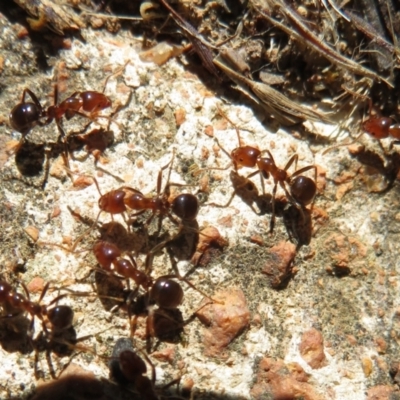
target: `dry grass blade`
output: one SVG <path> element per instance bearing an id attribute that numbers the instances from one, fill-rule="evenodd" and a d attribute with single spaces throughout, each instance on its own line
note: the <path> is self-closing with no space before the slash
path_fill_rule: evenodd
<path id="1" fill-rule="evenodd" d="M 298 103 L 291 100 L 280 92 L 274 89 L 270 86 L 264 83 L 253 81 L 234 71 L 217 57 L 214 60 L 214 64 L 222 70 L 233 80 L 241 86 L 243 84 L 251 90 L 250 97 L 259 104 L 265 108 L 267 112 L 271 114 L 281 123 L 285 125 L 291 125 L 306 120 L 329 122 L 332 122 L 327 115 L 303 106 Z"/>
<path id="2" fill-rule="evenodd" d="M 304 43 L 333 63 L 340 67 L 348 70 L 355 74 L 367 77 L 375 81 L 384 81 L 388 86 L 393 87 L 393 84 L 383 77 L 377 74 L 373 71 L 362 66 L 358 63 L 350 59 L 343 56 L 334 49 L 324 42 L 305 25 L 301 20 L 301 18 L 294 10 L 281 0 L 265 0 L 265 3 L 268 7 L 268 9 L 274 8 L 278 8 L 281 13 L 289 20 L 293 27 L 291 27 L 276 20 L 270 16 L 266 10 L 262 10 L 258 4 L 253 0 L 251 3 L 253 8 L 263 17 L 271 23 L 299 41 Z"/>

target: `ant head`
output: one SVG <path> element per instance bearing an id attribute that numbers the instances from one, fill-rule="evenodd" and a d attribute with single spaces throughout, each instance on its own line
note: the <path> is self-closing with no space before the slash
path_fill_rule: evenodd
<path id="1" fill-rule="evenodd" d="M 258 158 L 261 154 L 260 150 L 256 148 L 249 146 L 243 146 L 235 149 L 231 152 L 231 156 L 234 163 L 237 167 L 250 167 L 250 168 L 255 166 Z"/>
<path id="2" fill-rule="evenodd" d="M 290 191 L 294 199 L 299 203 L 304 206 L 310 204 L 313 200 L 316 194 L 317 189 L 315 183 L 312 179 L 305 176 L 295 176 L 290 185 Z"/>
<path id="3" fill-rule="evenodd" d="M 190 220 L 192 221 L 196 219 L 198 213 L 199 207 L 199 203 L 197 197 L 191 194 L 180 194 L 173 200 L 172 205 L 172 212 L 176 215 L 183 220 Z"/>
<path id="4" fill-rule="evenodd" d="M 114 244 L 104 241 L 97 241 L 93 247 L 93 252 L 98 262 L 104 269 L 109 270 L 112 262 L 121 255 L 121 251 Z"/>
<path id="5" fill-rule="evenodd" d="M 392 118 L 386 117 L 372 117 L 364 121 L 362 125 L 362 129 L 375 139 L 381 139 L 389 137 L 389 129 L 393 122 Z"/>
<path id="6" fill-rule="evenodd" d="M 38 123 L 40 118 L 42 115 L 42 111 L 36 104 L 29 102 L 25 103 L 20 103 L 15 106 L 10 113 L 9 118 L 10 124 L 14 130 L 18 131 L 24 135 L 28 134 L 31 129 Z"/>
<path id="7" fill-rule="evenodd" d="M 130 382 L 135 382 L 136 379 L 147 372 L 147 368 L 145 363 L 141 357 L 134 352 L 130 350 L 123 350 L 119 355 L 119 363 L 120 369 L 125 378 Z"/>
<path id="8" fill-rule="evenodd" d="M 150 291 L 150 299 L 154 301 L 159 307 L 169 309 L 177 308 L 182 302 L 183 298 L 183 292 L 182 288 L 179 283 L 171 279 L 168 279 L 164 277 L 159 277 L 154 283 Z"/>

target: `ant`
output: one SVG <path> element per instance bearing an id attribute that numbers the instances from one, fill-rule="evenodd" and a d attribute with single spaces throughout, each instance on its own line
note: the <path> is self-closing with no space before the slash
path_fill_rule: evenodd
<path id="1" fill-rule="evenodd" d="M 265 193 L 263 178 L 267 180 L 271 174 L 274 181 L 272 197 L 272 215 L 270 225 L 270 234 L 273 230 L 275 221 L 275 198 L 278 184 L 282 187 L 289 201 L 298 208 L 304 218 L 303 206 L 311 204 L 316 194 L 316 177 L 317 171 L 315 165 L 310 165 L 297 170 L 290 175 L 287 171 L 294 162 L 297 166 L 298 157 L 297 153 L 291 157 L 283 169 L 277 167 L 273 157 L 269 150 L 261 151 L 253 146 L 242 146 L 238 128 L 229 119 L 221 109 L 217 106 L 219 113 L 231 124 L 235 127 L 240 147 L 234 148 L 230 154 L 220 146 L 220 147 L 231 159 L 234 165 L 235 171 L 240 167 L 248 167 L 252 168 L 256 167 L 258 170 L 241 179 L 236 179 L 237 182 L 243 181 L 242 185 L 236 187 L 226 206 L 230 204 L 234 196 L 239 190 L 248 188 L 248 191 L 253 193 L 253 198 L 257 196 L 254 186 L 248 179 L 256 174 L 260 174 L 263 193 Z M 301 174 L 312 169 L 315 171 L 315 179 L 313 180 Z M 269 157 L 261 157 L 262 153 L 267 153 Z M 287 188 L 288 184 L 289 190 Z"/>
<path id="2" fill-rule="evenodd" d="M 136 189 L 130 187 L 124 186 L 104 194 L 101 193 L 99 185 L 96 179 L 92 178 L 95 183 L 100 195 L 98 202 L 100 211 L 95 221 L 96 224 L 100 216 L 101 212 L 107 212 L 112 216 L 116 214 L 123 214 L 130 210 L 136 211 L 132 216 L 137 216 L 147 211 L 151 211 L 152 215 L 147 220 L 145 225 L 148 226 L 156 214 L 160 216 L 158 229 L 158 233 L 161 229 L 162 220 L 166 215 L 174 224 L 179 225 L 179 222 L 174 218 L 172 214 L 176 215 L 183 222 L 194 221 L 197 216 L 199 208 L 199 202 L 195 195 L 188 193 L 184 193 L 177 196 L 170 202 L 170 186 L 186 186 L 179 184 L 173 184 L 169 182 L 174 156 L 173 154 L 172 160 L 159 171 L 157 182 L 157 192 L 156 196 L 148 197 L 144 196 L 143 193 Z M 161 192 L 162 180 L 162 172 L 171 165 L 167 179 L 167 183 L 163 192 Z"/>
<path id="3" fill-rule="evenodd" d="M 146 376 L 147 370 L 147 366 L 144 360 L 134 351 L 131 340 L 127 338 L 119 338 L 116 342 L 114 346 L 111 358 L 108 364 L 110 371 L 110 378 L 122 385 L 132 384 L 143 400 L 158 400 L 159 398 L 155 390 L 156 374 L 154 365 L 148 357 L 143 352 L 143 356 L 147 362 L 151 366 L 152 374 L 151 379 Z M 164 390 L 176 383 L 179 383 L 180 378 L 177 378 L 163 387 Z"/>
<path id="4" fill-rule="evenodd" d="M 312 203 L 317 192 L 316 182 L 317 176 L 317 169 L 315 165 L 310 165 L 297 170 L 290 175 L 287 171 L 294 162 L 297 169 L 298 154 L 294 154 L 288 161 L 283 169 L 278 168 L 270 151 L 266 150 L 269 157 L 263 157 L 258 159 L 257 165 L 259 166 L 259 170 L 254 172 L 248 176 L 248 178 L 259 173 L 266 179 L 268 179 L 270 174 L 274 181 L 274 185 L 272 195 L 272 214 L 270 224 L 270 233 L 274 232 L 273 231 L 275 220 L 275 200 L 278 184 L 284 191 L 287 198 L 301 213 L 303 221 L 305 222 L 304 207 Z M 301 174 L 314 168 L 314 180 Z"/>
<path id="5" fill-rule="evenodd" d="M 58 104 L 58 88 L 56 84 L 54 87 L 54 104 L 46 109 L 42 106 L 36 95 L 28 88 L 24 89 L 21 101 L 11 111 L 9 115 L 9 120 L 12 128 L 21 133 L 25 138 L 36 125 L 43 126 L 49 125 L 54 119 L 61 136 L 66 136 L 61 124 L 61 120 L 64 115 L 68 120 L 75 115 L 79 115 L 93 120 L 99 112 L 111 106 L 111 100 L 101 92 L 92 91 L 76 92 L 59 104 Z M 25 100 L 28 94 L 34 103 Z M 89 114 L 82 113 L 83 111 Z"/>
<path id="6" fill-rule="evenodd" d="M 72 326 L 73 316 L 73 311 L 69 306 L 63 305 L 58 305 L 52 308 L 47 308 L 51 305 L 57 302 L 61 298 L 66 296 L 64 295 L 60 295 L 53 300 L 46 306 L 40 304 L 49 287 L 50 283 L 46 284 L 43 289 L 38 302 L 32 302 L 27 287 L 22 283 L 23 288 L 27 296 L 26 298 L 19 293 L 14 291 L 11 285 L 4 281 L 0 281 L 0 303 L 5 307 L 9 307 L 18 313 L 27 312 L 32 316 L 30 330 L 33 331 L 34 319 L 36 317 L 42 321 L 43 330 L 47 333 L 46 318 L 51 325 L 53 331 L 54 330 L 61 331 L 69 328 Z M 8 314 L 7 316 L 13 316 L 16 314 Z"/>
<path id="7" fill-rule="evenodd" d="M 373 138 L 377 140 L 382 150 L 385 152 L 380 141 L 390 137 L 395 139 L 390 145 L 390 150 L 394 146 L 392 145 L 400 143 L 400 124 L 396 123 L 391 117 L 387 117 L 381 116 L 377 111 L 374 115 L 372 112 L 374 108 L 371 99 L 369 99 L 369 117 L 361 123 L 362 132 L 351 142 L 337 145 L 329 148 L 322 153 L 325 154 L 334 149 L 339 147 L 344 146 L 350 145 L 355 143 L 366 133 Z"/>
<path id="8" fill-rule="evenodd" d="M 37 369 L 39 353 L 43 346 L 46 350 L 46 354 L 52 378 L 56 378 L 56 375 L 51 361 L 50 354 L 51 349 L 55 349 L 57 342 L 69 346 L 69 342 L 66 342 L 66 334 L 74 336 L 72 340 L 76 339 L 75 331 L 71 332 L 74 314 L 73 310 L 68 305 L 57 305 L 51 308 L 48 308 L 66 295 L 61 295 L 52 300 L 47 306 L 40 304 L 49 287 L 49 282 L 44 286 L 38 302 L 32 302 L 27 288 L 22 282 L 22 286 L 26 294 L 26 297 L 19 293 L 13 290 L 12 286 L 5 281 L 0 281 L 0 303 L 6 313 L 2 318 L 15 317 L 26 311 L 31 315 L 30 325 L 28 329 L 29 335 L 28 337 L 32 346 L 35 350 L 35 377 L 38 379 L 40 375 Z M 42 330 L 37 337 L 33 339 L 34 320 L 36 316 L 42 323 Z M 57 353 L 65 355 L 65 348 Z M 47 323 L 51 326 L 51 331 L 48 330 Z M 44 338 L 47 340 L 43 343 Z"/>
<path id="9" fill-rule="evenodd" d="M 175 274 L 161 276 L 155 279 L 151 278 L 151 273 L 154 255 L 164 247 L 168 242 L 168 240 L 160 243 L 147 253 L 144 272 L 139 270 L 133 257 L 129 256 L 130 260 L 121 257 L 122 252 L 116 245 L 105 241 L 99 241 L 94 244 L 93 251 L 96 258 L 103 270 L 113 275 L 118 274 L 124 278 L 131 279 L 136 283 L 137 287 L 133 292 L 131 292 L 127 301 L 129 315 L 137 304 L 129 305 L 137 294 L 140 286 L 146 291 L 142 301 L 142 305 L 141 310 L 133 312 L 135 315 L 133 322 L 131 319 L 131 336 L 135 332 L 138 314 L 147 314 L 146 326 L 147 348 L 149 352 L 151 345 L 150 341 L 151 337 L 159 337 L 176 329 L 178 323 L 180 328 L 188 322 L 176 321 L 175 315 L 181 315 L 177 307 L 182 304 L 184 293 L 181 285 L 173 279 L 177 279 L 186 282 L 189 286 L 203 295 L 213 301 L 209 296 L 199 289 L 186 278 L 181 276 L 174 264 Z M 155 305 L 159 308 L 155 310 L 150 307 Z"/>

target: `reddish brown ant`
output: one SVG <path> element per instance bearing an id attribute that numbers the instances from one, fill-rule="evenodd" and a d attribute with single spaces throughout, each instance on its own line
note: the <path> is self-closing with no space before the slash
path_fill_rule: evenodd
<path id="1" fill-rule="evenodd" d="M 159 337 L 169 333 L 173 330 L 181 329 L 187 322 L 177 321 L 175 317 L 179 313 L 178 306 L 182 304 L 184 295 L 182 287 L 175 279 L 186 282 L 192 288 L 204 296 L 213 301 L 210 297 L 184 277 L 181 276 L 173 264 L 176 274 L 168 275 L 164 275 L 155 279 L 151 278 L 151 273 L 154 255 L 163 248 L 164 248 L 168 241 L 161 242 L 146 255 L 145 268 L 144 272 L 139 270 L 133 257 L 128 254 L 130 260 L 121 257 L 122 253 L 118 246 L 109 242 L 103 241 L 99 241 L 94 244 L 93 249 L 96 258 L 103 270 L 109 273 L 119 275 L 125 278 L 134 280 L 137 286 L 135 290 L 131 292 L 127 301 L 129 317 L 134 313 L 134 318 L 131 322 L 131 334 L 135 333 L 137 319 L 140 313 L 147 315 L 146 326 L 147 348 L 150 349 L 151 345 L 150 341 L 152 337 Z M 143 306 L 139 312 L 130 312 L 134 307 L 129 304 L 137 294 L 140 286 L 145 290 Z M 152 309 L 151 305 L 157 305 L 157 309 Z"/>
<path id="2" fill-rule="evenodd" d="M 156 214 L 160 216 L 158 233 L 161 229 L 162 220 L 166 215 L 174 224 L 179 225 L 179 222 L 174 218 L 173 214 L 177 216 L 182 222 L 195 220 L 197 216 L 199 208 L 199 202 L 195 195 L 188 193 L 184 193 L 177 196 L 170 202 L 170 186 L 186 186 L 169 182 L 174 156 L 173 154 L 172 160 L 159 171 L 157 182 L 157 192 L 156 196 L 148 197 L 144 196 L 143 193 L 136 189 L 130 187 L 124 186 L 104 194 L 101 193 L 99 184 L 93 176 L 92 178 L 95 183 L 100 195 L 98 202 L 100 210 L 94 224 L 96 224 L 102 212 L 107 212 L 112 216 L 116 214 L 123 214 L 130 210 L 136 211 L 132 216 L 137 216 L 147 211 L 153 212 L 146 222 L 148 226 Z M 167 183 L 163 192 L 161 192 L 162 180 L 162 172 L 171 165 L 167 179 Z M 72 248 L 75 248 L 80 239 L 77 240 Z"/>
<path id="3" fill-rule="evenodd" d="M 386 117 L 382 116 L 378 113 L 373 114 L 372 112 L 374 108 L 371 99 L 369 99 L 369 117 L 361 123 L 362 132 L 352 141 L 348 143 L 339 144 L 331 147 L 324 151 L 322 154 L 325 154 L 334 149 L 343 146 L 347 146 L 355 143 L 366 133 L 373 138 L 377 140 L 381 148 L 385 152 L 380 141 L 390 137 L 395 139 L 390 145 L 390 150 L 394 144 L 398 144 L 400 137 L 400 124 L 396 123 L 391 117 Z"/>
<path id="4" fill-rule="evenodd" d="M 293 155 L 289 160 L 283 169 L 278 168 L 270 151 L 268 150 L 261 151 L 251 146 L 241 146 L 241 141 L 238 128 L 229 119 L 222 110 L 218 107 L 219 113 L 231 124 L 235 127 L 239 143 L 239 147 L 235 148 L 230 154 L 220 146 L 220 147 L 231 159 L 236 170 L 240 167 L 257 167 L 258 170 L 250 174 L 246 178 L 236 179 L 235 181 L 242 182 L 235 189 L 233 194 L 226 205 L 220 207 L 225 207 L 229 205 L 235 195 L 240 189 L 244 190 L 246 189 L 253 195 L 252 202 L 258 194 L 254 185 L 248 178 L 260 173 L 263 190 L 265 194 L 263 178 L 268 179 L 270 174 L 274 181 L 272 197 L 272 214 L 270 226 L 270 233 L 273 229 L 275 220 L 275 198 L 278 184 L 282 187 L 289 201 L 297 207 L 304 217 L 303 207 L 309 204 L 311 204 L 316 194 L 316 165 L 310 165 L 302 168 L 289 175 L 287 171 L 294 162 L 297 166 L 298 155 Z M 315 180 L 302 175 L 305 171 L 315 169 Z M 267 153 L 269 157 L 261 157 L 262 153 Z M 289 190 L 285 186 L 289 185 Z"/>
<path id="5" fill-rule="evenodd" d="M 46 318 L 51 325 L 52 330 L 65 330 L 72 326 L 73 312 L 71 308 L 65 305 L 48 308 L 51 305 L 58 301 L 61 298 L 65 296 L 63 294 L 53 300 L 46 306 L 40 304 L 49 287 L 49 283 L 47 283 L 43 289 L 38 302 L 32 302 L 29 298 L 29 291 L 23 283 L 22 285 L 27 296 L 27 298 L 12 289 L 11 285 L 4 281 L 0 281 L 0 304 L 10 307 L 18 313 L 25 312 L 29 313 L 32 317 L 31 324 L 31 330 L 33 329 L 34 319 L 36 317 L 42 321 L 43 329 L 47 333 L 46 322 Z M 13 316 L 13 314 L 9 314 L 8 316 Z"/>
<path id="6" fill-rule="evenodd" d="M 21 133 L 25 137 L 36 125 L 43 126 L 50 124 L 54 119 L 56 123 L 61 136 L 66 136 L 61 124 L 61 120 L 64 115 L 68 120 L 75 115 L 79 115 L 91 119 L 95 118 L 99 112 L 111 106 L 111 100 L 102 93 L 93 91 L 76 92 L 59 104 L 57 104 L 58 94 L 58 88 L 55 84 L 54 91 L 54 104 L 46 109 L 42 106 L 35 94 L 29 89 L 24 89 L 21 102 L 12 109 L 9 116 L 10 124 L 15 130 Z M 33 102 L 26 102 L 26 95 L 30 96 Z M 82 113 L 83 111 L 89 114 Z"/>
<path id="7" fill-rule="evenodd" d="M 275 221 L 275 199 L 278 183 L 284 191 L 287 198 L 300 212 L 304 221 L 305 219 L 303 208 L 312 203 L 317 191 L 316 183 L 317 173 L 316 165 L 310 165 L 297 170 L 290 175 L 287 171 L 294 162 L 297 167 L 298 155 L 294 154 L 288 161 L 283 169 L 278 168 L 270 151 L 266 150 L 269 157 L 263 157 L 258 159 L 257 164 L 259 166 L 259 170 L 249 175 L 249 177 L 259 173 L 267 180 L 270 174 L 274 181 L 274 185 L 272 195 L 272 214 L 270 224 L 270 232 L 272 233 Z M 305 172 L 310 170 L 314 168 L 314 180 L 308 177 L 301 175 Z"/>

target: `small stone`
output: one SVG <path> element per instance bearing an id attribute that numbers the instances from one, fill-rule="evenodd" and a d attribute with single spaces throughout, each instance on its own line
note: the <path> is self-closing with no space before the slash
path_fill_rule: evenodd
<path id="1" fill-rule="evenodd" d="M 217 257 L 221 252 L 224 247 L 227 246 L 228 242 L 225 238 L 223 238 L 217 228 L 209 226 L 200 231 L 198 244 L 197 244 L 195 253 L 192 257 L 191 261 L 195 266 L 200 265 L 204 267 L 210 262 L 213 257 Z"/>
<path id="2" fill-rule="evenodd" d="M 362 368 L 365 376 L 368 377 L 370 376 L 372 372 L 373 366 L 372 360 L 368 357 L 365 357 L 361 360 L 362 364 Z"/>
<path id="3" fill-rule="evenodd" d="M 301 367 L 293 364 L 286 366 L 281 359 L 275 360 L 271 358 L 265 357 L 260 362 L 255 385 L 252 388 L 250 393 L 252 397 L 257 400 L 268 399 L 294 399 L 315 400 L 323 400 L 324 398 L 315 391 L 311 384 L 307 383 L 308 376 L 303 372 Z"/>
<path id="4" fill-rule="evenodd" d="M 387 385 L 378 385 L 369 389 L 367 393 L 367 400 L 390 400 L 394 390 L 393 388 Z"/>
<path id="5" fill-rule="evenodd" d="M 197 312 L 198 317 L 202 323 L 208 326 L 203 332 L 204 353 L 206 356 L 217 357 L 227 359 L 228 355 L 224 351 L 229 344 L 236 337 L 249 325 L 250 319 L 250 313 L 243 292 L 237 288 L 232 288 L 228 289 L 223 289 L 215 293 L 213 297 L 216 301 L 221 301 L 222 304 L 216 303 L 209 304 L 210 300 L 205 298 L 201 304 L 207 304 Z"/>
<path id="6" fill-rule="evenodd" d="M 212 137 L 214 137 L 214 129 L 212 125 L 207 125 L 205 128 L 204 132 L 207 136 Z"/>
<path id="7" fill-rule="evenodd" d="M 282 287 L 287 281 L 290 277 L 292 273 L 293 260 L 294 260 L 296 253 L 296 246 L 292 243 L 288 241 L 282 241 L 275 245 L 269 250 L 269 254 L 268 261 L 263 268 L 262 272 L 268 276 L 271 287 L 276 289 Z"/>
<path id="8" fill-rule="evenodd" d="M 317 330 L 313 328 L 306 332 L 303 333 L 299 347 L 299 350 L 302 357 L 310 366 L 311 368 L 316 369 L 323 368 L 326 364 L 326 358 L 324 352 L 323 335 Z"/>
<path id="9" fill-rule="evenodd" d="M 24 230 L 27 235 L 36 243 L 39 237 L 39 230 L 34 226 L 29 226 L 24 229 Z"/>
<path id="10" fill-rule="evenodd" d="M 183 108 L 179 108 L 175 110 L 175 117 L 176 125 L 179 126 L 180 126 L 185 122 L 186 118 L 186 112 Z"/>
<path id="11" fill-rule="evenodd" d="M 41 293 L 44 287 L 44 280 L 40 277 L 35 277 L 28 283 L 27 287 L 30 293 Z"/>

